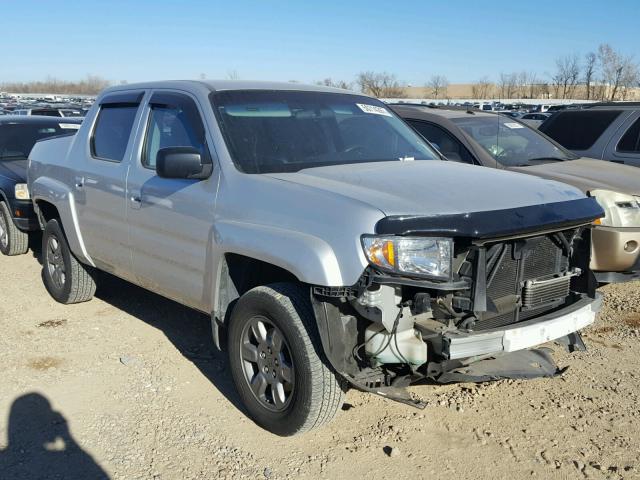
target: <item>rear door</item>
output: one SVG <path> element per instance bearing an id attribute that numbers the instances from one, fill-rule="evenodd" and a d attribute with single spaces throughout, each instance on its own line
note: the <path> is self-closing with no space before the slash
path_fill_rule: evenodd
<path id="1" fill-rule="evenodd" d="M 91 129 L 89 144 L 84 147 L 86 160 L 71 172 L 80 229 L 88 253 L 98 268 L 126 278 L 130 278 L 131 264 L 126 216 L 126 182 L 136 129 L 140 119 L 143 91 L 116 92 L 103 98 Z"/>
<path id="2" fill-rule="evenodd" d="M 135 154 L 127 182 L 127 199 L 128 221 L 132 250 L 132 259 L 137 283 L 153 291 L 203 311 L 210 311 L 211 278 L 206 277 L 211 269 L 210 247 L 213 241 L 214 208 L 219 176 L 219 168 L 213 159 L 200 105 L 195 98 L 186 93 L 162 90 L 153 91 L 144 114 L 144 127 L 140 129 L 138 144 L 140 148 Z M 168 147 L 192 147 L 199 150 L 202 158 L 214 162 L 213 174 L 207 180 L 161 178 L 155 174 L 156 156 L 159 149 Z"/>

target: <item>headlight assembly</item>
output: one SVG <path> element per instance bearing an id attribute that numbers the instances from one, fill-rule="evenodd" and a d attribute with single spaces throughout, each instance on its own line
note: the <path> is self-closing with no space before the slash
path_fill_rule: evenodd
<path id="1" fill-rule="evenodd" d="M 605 217 L 600 220 L 599 224 L 611 227 L 640 227 L 640 205 L 638 197 L 630 195 L 607 190 L 597 189 L 589 192 L 590 196 L 595 197 L 598 202 L 605 211 Z"/>
<path id="2" fill-rule="evenodd" d="M 373 265 L 381 269 L 395 273 L 413 276 L 421 276 L 435 279 L 446 280 L 452 279 L 453 240 L 449 238 L 431 237 L 409 237 L 362 235 L 362 244 L 367 260 Z"/>
<path id="3" fill-rule="evenodd" d="M 23 183 L 17 183 L 14 188 L 15 198 L 19 200 L 28 200 L 31 198 L 30 197 L 27 184 Z"/>

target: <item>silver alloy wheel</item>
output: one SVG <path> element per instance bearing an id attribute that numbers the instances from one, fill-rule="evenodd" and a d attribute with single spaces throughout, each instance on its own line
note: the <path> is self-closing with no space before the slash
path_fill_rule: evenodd
<path id="1" fill-rule="evenodd" d="M 61 289 L 65 286 L 66 274 L 64 260 L 62 253 L 61 243 L 55 235 L 50 235 L 47 241 L 46 256 L 47 269 L 50 277 L 57 289 Z"/>
<path id="2" fill-rule="evenodd" d="M 4 248 L 6 249 L 8 245 L 9 238 L 8 237 L 8 229 L 4 215 L 0 212 L 0 245 Z"/>
<path id="3" fill-rule="evenodd" d="M 254 316 L 244 325 L 241 337 L 240 354 L 240 359 L 245 378 L 251 391 L 260 404 L 271 411 L 278 412 L 285 410 L 289 405 L 293 396 L 295 380 L 293 363 L 289 347 L 280 329 L 264 316 Z"/>

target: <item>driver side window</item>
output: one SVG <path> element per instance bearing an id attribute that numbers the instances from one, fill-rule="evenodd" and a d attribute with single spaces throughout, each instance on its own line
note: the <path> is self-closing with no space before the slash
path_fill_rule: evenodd
<path id="1" fill-rule="evenodd" d="M 433 124 L 422 121 L 418 121 L 410 120 L 409 122 L 412 127 L 438 149 L 448 160 L 457 162 L 474 164 L 473 157 L 460 141 L 443 129 Z"/>
<path id="2" fill-rule="evenodd" d="M 146 168 L 156 169 L 156 159 L 158 151 L 163 148 L 174 147 L 191 147 L 197 149 L 203 158 L 209 158 L 205 137 L 205 131 L 203 123 L 194 101 L 190 98 L 181 94 L 163 93 L 156 93 L 151 99 L 150 106 L 151 110 L 149 115 L 142 158 L 142 163 Z"/>

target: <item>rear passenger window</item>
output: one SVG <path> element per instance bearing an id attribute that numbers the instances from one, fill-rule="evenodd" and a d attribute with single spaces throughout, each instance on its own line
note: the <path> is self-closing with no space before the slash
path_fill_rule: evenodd
<path id="1" fill-rule="evenodd" d="M 199 151 L 204 160 L 209 157 L 205 139 L 205 129 L 196 105 L 192 99 L 183 95 L 167 93 L 160 93 L 153 96 L 150 103 L 151 108 L 142 159 L 143 165 L 148 168 L 155 169 L 157 153 L 161 148 L 176 147 L 192 147 Z"/>
<path id="2" fill-rule="evenodd" d="M 614 110 L 587 110 L 561 112 L 552 117 L 540 126 L 540 131 L 544 133 L 565 147 L 571 150 L 586 150 L 592 147 L 598 139 L 619 115 L 622 111 Z"/>
<path id="3" fill-rule="evenodd" d="M 621 139 L 617 146 L 616 150 L 619 152 L 628 153 L 640 153 L 640 118 L 634 122 L 634 123 L 627 131 Z"/>
<path id="4" fill-rule="evenodd" d="M 123 160 L 131 133 L 138 106 L 130 104 L 107 104 L 102 106 L 97 119 L 92 138 L 91 145 L 92 155 L 97 158 L 119 162 Z"/>

